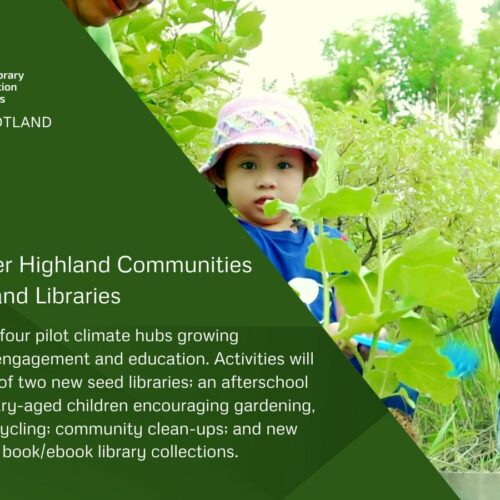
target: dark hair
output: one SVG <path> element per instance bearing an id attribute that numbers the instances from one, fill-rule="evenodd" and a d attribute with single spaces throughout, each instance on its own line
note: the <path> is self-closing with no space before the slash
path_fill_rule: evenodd
<path id="1" fill-rule="evenodd" d="M 213 168 L 214 176 L 221 180 L 225 180 L 225 172 L 224 174 L 226 159 L 229 149 L 223 152 L 220 158 L 214 166 Z M 219 187 L 215 184 L 215 191 L 217 195 L 226 206 L 229 206 L 228 193 L 227 189 Z"/>
<path id="2" fill-rule="evenodd" d="M 229 150 L 225 150 L 221 157 L 213 167 L 213 175 L 219 179 L 224 180 L 225 176 L 224 174 L 226 158 Z M 312 166 L 314 161 L 307 153 L 303 152 L 304 158 L 304 164 L 305 170 L 304 181 L 308 179 L 311 175 Z M 222 188 L 214 185 L 215 192 L 225 205 L 228 206 L 229 204 L 228 196 L 228 192 L 226 188 Z"/>

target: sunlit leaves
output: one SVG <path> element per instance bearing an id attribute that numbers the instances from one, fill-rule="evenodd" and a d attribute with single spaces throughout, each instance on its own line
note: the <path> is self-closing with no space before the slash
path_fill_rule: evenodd
<path id="1" fill-rule="evenodd" d="M 141 9 L 129 16 L 125 16 L 111 23 L 114 38 L 118 47 L 126 77 L 161 123 L 180 146 L 190 145 L 186 152 L 193 153 L 194 142 L 201 144 L 208 140 L 208 130 L 214 126 L 215 111 L 202 101 L 212 94 L 212 99 L 220 99 L 216 91 L 224 82 L 233 81 L 233 77 L 224 69 L 227 62 L 243 59 L 248 51 L 259 45 L 262 39 L 261 25 L 266 17 L 262 12 L 250 9 L 250 5 L 242 5 L 240 1 L 210 0 L 171 0 L 165 4 L 163 15 L 157 10 L 150 8 Z M 207 134 L 201 133 L 206 128 Z"/>

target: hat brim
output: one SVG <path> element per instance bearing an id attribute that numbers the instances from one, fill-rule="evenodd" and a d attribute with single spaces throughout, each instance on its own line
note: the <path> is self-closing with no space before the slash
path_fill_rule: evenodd
<path id="1" fill-rule="evenodd" d="M 211 153 L 206 163 L 199 168 L 199 172 L 205 174 L 217 164 L 224 152 L 235 146 L 242 145 L 276 145 L 288 148 L 300 149 L 311 157 L 313 161 L 313 169 L 312 176 L 318 171 L 317 161 L 321 155 L 320 150 L 309 146 L 305 144 L 299 144 L 296 140 L 296 136 L 291 136 L 281 131 L 272 131 L 266 130 L 264 131 L 254 131 L 245 133 L 233 139 L 214 149 Z"/>

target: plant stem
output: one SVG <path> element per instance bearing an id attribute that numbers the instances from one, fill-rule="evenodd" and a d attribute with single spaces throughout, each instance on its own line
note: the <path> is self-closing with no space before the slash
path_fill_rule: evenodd
<path id="1" fill-rule="evenodd" d="M 330 323 L 330 292 L 331 286 L 329 280 L 329 274 L 326 268 L 326 264 L 324 254 L 320 246 L 321 270 L 322 279 L 323 287 L 323 326 L 328 332 L 328 327 Z M 323 220 L 321 219 L 319 226 L 319 232 L 318 239 L 322 240 L 323 236 Z"/>
<path id="2" fill-rule="evenodd" d="M 376 226 L 378 239 L 377 246 L 378 269 L 377 291 L 374 310 L 375 314 L 380 314 L 381 310 L 382 300 L 384 285 L 385 260 L 385 256 L 383 252 L 383 238 L 382 229 L 378 223 Z"/>
<path id="3" fill-rule="evenodd" d="M 383 251 L 383 228 L 377 221 L 373 221 L 375 225 L 377 233 L 378 278 L 377 283 L 377 290 L 374 305 L 374 311 L 375 315 L 380 314 L 381 310 L 384 286 L 384 277 L 386 260 L 386 256 Z M 374 365 L 377 348 L 377 344 L 381 329 L 380 326 L 373 334 L 372 346 L 371 346 L 368 360 L 365 366 L 365 370 L 371 370 Z"/>

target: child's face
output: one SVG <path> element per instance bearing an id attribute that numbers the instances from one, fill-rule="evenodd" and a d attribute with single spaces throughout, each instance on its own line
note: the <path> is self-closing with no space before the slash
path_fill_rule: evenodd
<path id="1" fill-rule="evenodd" d="M 66 4 L 83 25 L 88 26 L 101 26 L 113 19 L 122 15 L 130 13 L 143 6 L 148 4 L 153 0 L 64 0 Z"/>
<path id="2" fill-rule="evenodd" d="M 285 202 L 295 203 L 301 190 L 305 176 L 305 161 L 304 154 L 301 150 L 274 145 L 238 145 L 229 150 L 226 157 L 224 173 L 224 179 L 221 186 L 227 189 L 229 202 L 238 211 L 242 218 L 257 226 L 272 230 L 283 230 L 290 229 L 292 222 L 290 214 L 283 211 L 278 216 L 271 218 L 265 217 L 263 207 L 266 200 L 278 198 Z"/>

